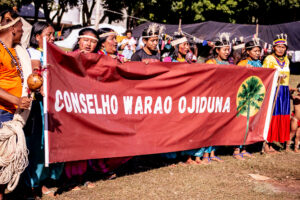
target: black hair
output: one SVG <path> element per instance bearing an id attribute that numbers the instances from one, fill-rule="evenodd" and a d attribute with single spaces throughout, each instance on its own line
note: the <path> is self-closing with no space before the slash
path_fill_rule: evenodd
<path id="1" fill-rule="evenodd" d="M 150 38 L 148 37 L 144 37 L 146 36 L 159 35 L 159 30 L 155 30 L 154 34 L 153 31 L 148 32 L 148 27 L 144 29 L 142 33 L 143 39 L 147 40 L 146 41 Z"/>
<path id="2" fill-rule="evenodd" d="M 206 61 L 210 59 L 214 59 L 218 57 L 217 49 L 218 50 L 219 50 L 223 47 L 214 47 L 210 53 L 209 57 L 206 59 Z M 230 45 L 228 41 L 224 40 L 222 42 L 218 40 L 215 42 L 215 46 L 217 46 Z M 228 57 L 229 59 L 229 56 Z"/>
<path id="3" fill-rule="evenodd" d="M 286 46 L 286 50 L 283 56 L 284 58 L 286 56 L 288 48 L 288 46 L 284 44 Z M 278 45 L 280 44 L 277 44 L 277 45 L 273 45 L 272 49 L 272 53 L 276 54 L 275 53 L 275 51 L 274 47 Z M 279 38 L 275 38 L 274 41 L 278 39 Z"/>
<path id="4" fill-rule="evenodd" d="M 92 28 L 84 28 L 80 30 L 78 34 L 78 36 L 86 35 L 84 34 L 88 32 L 89 32 L 95 35 L 95 36 L 98 40 L 97 45 L 93 51 L 92 53 L 97 53 L 99 49 L 99 37 L 97 31 Z M 73 49 L 74 52 L 76 50 L 79 49 L 79 45 L 78 42 L 80 39 L 79 37 Z"/>
<path id="5" fill-rule="evenodd" d="M 125 35 L 127 35 L 127 33 L 131 33 L 132 35 L 132 30 L 126 30 Z"/>
<path id="6" fill-rule="evenodd" d="M 251 51 L 253 48 L 257 47 L 261 48 L 259 49 L 262 50 L 261 46 L 256 46 L 254 42 L 252 41 L 250 41 L 246 43 L 245 46 L 245 50 L 241 57 L 242 58 L 238 61 L 240 61 L 245 59 L 250 56 L 248 55 L 247 51 Z"/>
<path id="7" fill-rule="evenodd" d="M 7 9 L 0 12 L 1 19 L 0 23 L 2 26 L 7 24 L 12 21 L 10 20 L 12 19 L 5 19 L 4 17 L 6 13 L 10 13 L 10 15 L 12 18 L 13 19 L 17 19 L 15 18 L 19 17 L 18 13 L 14 10 L 10 8 Z M 7 30 L 5 29 L 3 30 L 0 31 L 0 32 L 5 31 Z"/>
<path id="8" fill-rule="evenodd" d="M 34 48 L 38 48 L 39 46 L 37 39 L 36 41 L 36 36 L 42 34 L 43 30 L 46 29 L 46 28 L 52 26 L 47 22 L 43 22 L 42 21 L 34 23 L 33 27 L 32 25 L 30 40 L 30 46 Z"/>
<path id="9" fill-rule="evenodd" d="M 229 57 L 233 59 L 233 63 L 235 64 L 239 64 L 238 63 L 241 59 L 243 55 L 244 51 L 244 48 L 240 48 L 234 49 L 233 50 L 234 46 L 237 46 L 245 43 L 240 40 L 235 40 L 232 44 L 233 47 L 231 52 L 229 56 Z"/>
<path id="10" fill-rule="evenodd" d="M 175 45 L 177 46 L 172 46 L 170 53 L 171 54 L 169 54 L 172 59 L 176 60 L 178 58 L 179 50 L 179 46 L 180 44 Z M 174 35 L 173 37 L 173 41 L 174 40 L 180 39 L 186 36 L 183 35 Z"/>
<path id="11" fill-rule="evenodd" d="M 97 31 L 98 33 L 98 35 L 104 34 L 105 33 L 112 32 L 115 30 L 108 28 L 102 28 Z M 109 36 L 104 36 L 106 37 L 99 37 L 99 44 L 100 50 L 102 48 L 102 44 L 105 42 L 108 37 Z"/>

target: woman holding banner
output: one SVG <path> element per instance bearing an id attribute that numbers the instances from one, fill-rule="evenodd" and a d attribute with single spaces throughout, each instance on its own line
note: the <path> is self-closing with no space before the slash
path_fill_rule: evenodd
<path id="1" fill-rule="evenodd" d="M 261 48 L 259 38 L 253 38 L 253 39 L 245 44 L 245 51 L 242 56 L 241 61 L 239 61 L 238 66 L 255 67 L 262 67 L 261 60 L 260 62 Z M 241 145 L 241 146 L 235 148 L 234 150 L 233 157 L 240 160 L 244 160 L 244 157 L 253 157 L 250 153 L 246 151 L 246 147 Z"/>
<path id="2" fill-rule="evenodd" d="M 117 33 L 112 30 L 113 29 L 104 28 L 99 30 L 98 29 L 99 39 L 99 48 L 98 54 L 103 55 L 107 55 L 122 62 L 125 62 L 126 60 L 123 55 L 119 54 L 117 51 L 117 41 L 116 39 Z M 102 173 L 106 175 L 107 179 L 111 179 L 116 178 L 116 175 L 113 170 L 114 170 L 132 158 L 133 157 L 118 157 L 114 158 L 110 158 L 100 159 L 89 160 L 89 165 L 94 171 Z"/>
<path id="3" fill-rule="evenodd" d="M 220 35 L 219 33 L 219 37 L 215 42 L 213 52 L 211 56 L 208 58 L 211 58 L 205 62 L 208 64 L 212 64 L 229 65 L 228 56 L 229 58 L 230 52 L 230 46 L 229 37 L 230 37 L 229 33 L 221 33 Z M 216 147 L 212 146 L 208 147 L 206 147 L 205 150 L 203 157 L 203 162 L 208 163 L 211 161 L 223 162 L 225 162 L 218 157 L 216 155 L 215 157 L 215 153 Z"/>
<path id="4" fill-rule="evenodd" d="M 99 40 L 100 47 L 100 51 L 99 49 L 98 54 L 103 55 L 108 55 L 115 59 L 119 60 L 121 62 L 125 62 L 126 60 L 126 58 L 122 55 L 118 53 L 117 49 L 118 45 L 116 37 L 117 37 L 117 33 L 111 29 L 107 28 L 102 28 L 104 29 L 99 29 L 98 31 L 100 42 Z"/>
<path id="5" fill-rule="evenodd" d="M 262 67 L 261 60 L 260 62 L 261 49 L 262 49 L 259 42 L 259 38 L 253 38 L 253 39 L 245 44 L 245 51 L 242 56 L 241 61 L 239 61 L 238 66 L 256 67 Z"/>
<path id="6" fill-rule="evenodd" d="M 169 57 L 165 57 L 163 60 L 163 62 L 187 62 L 186 60 L 186 56 L 190 49 L 189 48 L 189 44 L 187 38 L 183 35 L 175 35 L 174 37 L 173 35 L 173 40 L 171 43 L 172 47 L 173 47 Z"/>
<path id="7" fill-rule="evenodd" d="M 187 62 L 186 57 L 186 56 L 190 50 L 188 39 L 182 34 L 177 34 L 173 36 L 173 40 L 171 44 L 173 48 L 171 49 L 170 56 L 163 59 L 163 62 Z M 181 156 L 188 156 L 186 162 L 184 163 L 189 164 L 200 164 L 202 163 L 200 158 L 202 157 L 204 152 L 205 148 L 201 148 L 199 149 L 188 150 L 184 151 L 178 152 Z M 177 156 L 177 152 L 171 152 L 169 153 L 162 154 L 162 155 L 168 158 L 176 158 Z M 195 162 L 192 158 L 192 155 L 196 157 Z"/>
<path id="8" fill-rule="evenodd" d="M 84 53 L 97 53 L 99 45 L 99 38 L 97 33 L 94 29 L 90 28 L 85 28 L 80 30 L 77 43 L 76 44 L 73 49 L 73 52 L 70 52 L 75 54 L 79 52 Z M 65 165 L 65 173 L 68 179 L 70 180 L 74 180 L 75 184 L 82 184 L 84 179 L 83 177 L 87 170 L 88 166 L 88 161 L 86 160 L 81 161 L 66 162 Z M 84 184 L 84 185 L 90 188 L 92 188 L 96 186 L 92 183 L 88 181 L 87 180 Z M 80 190 L 79 186 L 75 186 L 72 190 Z"/>
<path id="9" fill-rule="evenodd" d="M 272 147 L 271 143 L 275 141 L 281 143 L 288 142 L 290 138 L 290 95 L 289 90 L 294 90 L 289 88 L 289 81 L 290 73 L 289 64 L 289 60 L 286 55 L 288 46 L 287 39 L 287 34 L 279 34 L 273 42 L 273 53 L 265 58 L 263 65 L 263 67 L 267 68 L 278 69 L 279 75 L 278 86 L 276 90 L 276 99 L 270 126 L 267 141 L 270 142 L 266 144 L 264 149 L 266 153 L 276 153 L 277 151 Z"/>
<path id="10" fill-rule="evenodd" d="M 59 179 L 63 170 L 63 164 L 52 164 L 48 167 L 44 167 L 44 130 L 43 97 L 41 93 L 37 91 L 35 94 L 35 99 L 32 103 L 32 107 L 31 112 L 26 125 L 24 129 L 26 135 L 26 139 L 27 145 L 29 152 L 29 165 L 26 170 L 26 181 L 29 186 L 33 189 L 34 195 L 38 196 L 41 190 L 42 194 L 45 194 L 53 196 L 55 192 L 50 190 L 46 187 L 41 185 L 41 182 L 49 178 L 55 180 Z M 49 23 L 45 22 L 36 22 L 32 28 L 30 42 L 30 48 L 27 49 L 31 58 L 32 67 L 33 73 L 42 73 L 44 65 L 43 64 L 43 38 L 46 37 L 47 42 L 52 43 L 54 42 L 54 29 Z"/>

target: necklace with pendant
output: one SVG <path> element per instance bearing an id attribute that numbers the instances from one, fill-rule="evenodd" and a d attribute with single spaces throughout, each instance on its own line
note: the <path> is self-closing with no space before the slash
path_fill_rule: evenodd
<path id="1" fill-rule="evenodd" d="M 16 54 L 17 60 L 15 58 L 12 54 L 11 52 L 3 42 L 3 41 L 0 40 L 0 42 L 10 56 L 12 60 L 11 63 L 14 68 L 14 66 L 16 67 L 19 74 L 21 78 L 22 82 L 22 85 L 24 80 L 23 72 L 21 68 L 21 64 L 19 59 L 17 55 Z"/>
<path id="2" fill-rule="evenodd" d="M 274 55 L 275 59 L 276 59 L 277 63 L 280 67 L 281 69 L 285 66 L 285 62 L 284 58 L 282 59 L 281 59 Z"/>

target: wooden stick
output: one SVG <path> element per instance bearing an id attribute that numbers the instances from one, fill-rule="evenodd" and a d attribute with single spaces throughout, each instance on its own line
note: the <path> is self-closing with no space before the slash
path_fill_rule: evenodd
<path id="1" fill-rule="evenodd" d="M 63 29 L 65 24 L 63 24 L 60 31 L 62 34 Z"/>
<path id="2" fill-rule="evenodd" d="M 256 38 L 258 38 L 258 32 L 259 28 L 258 19 L 256 21 Z"/>
<path id="3" fill-rule="evenodd" d="M 181 19 L 179 19 L 179 24 L 178 31 L 180 35 L 182 33 L 181 24 Z"/>
<path id="4" fill-rule="evenodd" d="M 282 79 L 281 75 L 278 80 L 277 85 L 275 97 L 272 105 L 272 112 L 271 112 L 272 114 L 271 119 L 269 125 L 270 127 L 272 119 L 272 118 L 274 111 L 277 99 L 277 98 L 279 91 L 280 87 L 280 83 Z M 264 141 L 262 148 L 261 153 L 264 153 L 264 149 L 266 144 L 266 141 Z"/>

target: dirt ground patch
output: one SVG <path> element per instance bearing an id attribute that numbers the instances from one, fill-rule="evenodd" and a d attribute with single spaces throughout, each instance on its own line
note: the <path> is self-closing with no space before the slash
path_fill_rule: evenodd
<path id="1" fill-rule="evenodd" d="M 121 169 L 118 172 L 119 177 L 114 180 L 101 180 L 95 181 L 96 187 L 91 189 L 82 186 L 80 191 L 71 191 L 65 192 L 55 198 L 59 200 L 96 199 L 246 199 L 266 199 L 270 200 L 287 199 L 300 199 L 300 172 L 299 168 L 300 162 L 300 154 L 282 152 L 276 155 L 261 155 L 258 153 L 254 154 L 256 158 L 251 158 L 244 161 L 239 161 L 228 155 L 220 157 L 226 162 L 222 163 L 213 163 L 210 165 L 190 165 L 186 166 L 178 165 L 174 166 L 168 165 L 159 165 L 163 160 L 158 156 L 144 156 L 133 159 Z M 253 179 L 249 174 L 259 174 L 270 178 L 269 180 L 261 181 Z M 47 200 L 54 199 L 49 197 L 42 198 Z"/>

